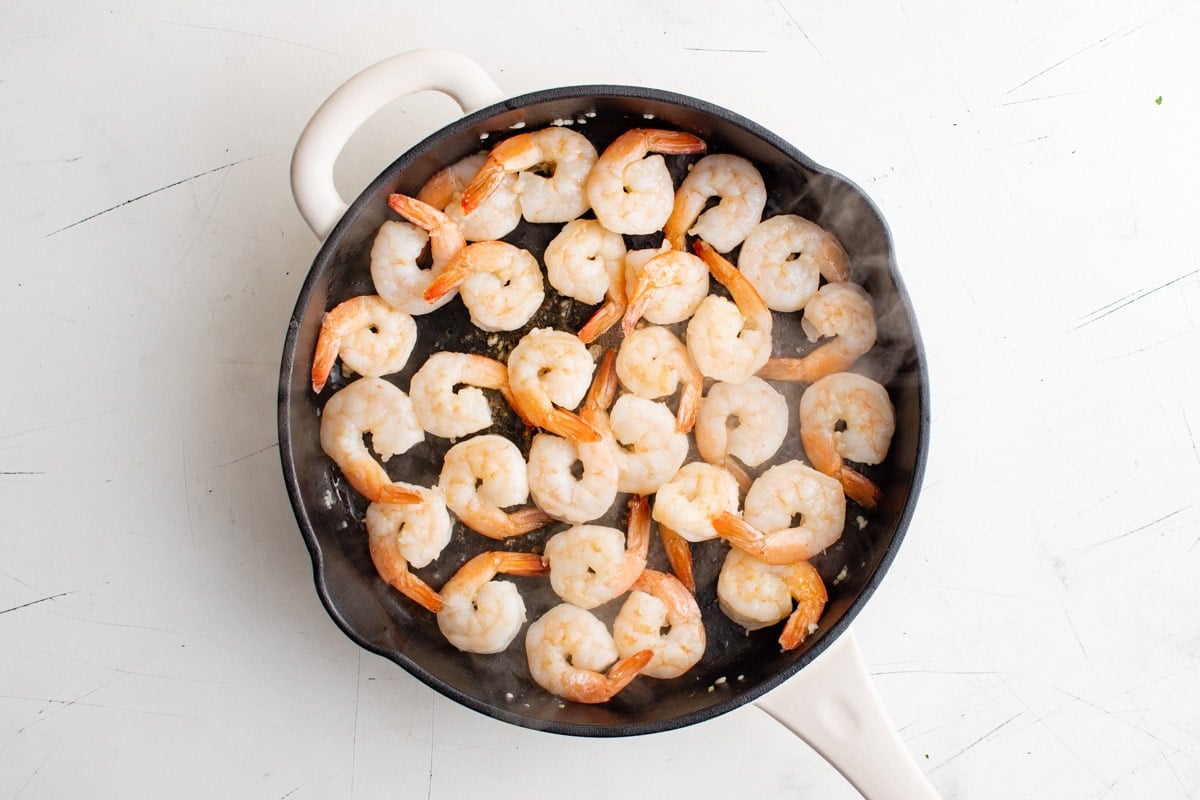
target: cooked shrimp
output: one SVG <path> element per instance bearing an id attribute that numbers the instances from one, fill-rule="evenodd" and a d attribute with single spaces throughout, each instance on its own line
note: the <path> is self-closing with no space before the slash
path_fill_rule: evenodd
<path id="1" fill-rule="evenodd" d="M 740 384 L 720 382 L 713 385 L 700 403 L 695 428 L 695 441 L 701 457 L 707 462 L 721 466 L 727 466 L 728 456 L 734 456 L 747 466 L 756 467 L 772 457 L 786 438 L 790 413 L 787 403 L 783 396 L 762 379 L 752 377 Z"/>
<path id="2" fill-rule="evenodd" d="M 538 685 L 555 695 L 571 701 L 585 703 L 602 703 L 611 699 L 634 679 L 653 656 L 652 651 L 646 650 L 620 660 L 615 644 L 605 625 L 589 611 L 564 603 L 553 608 L 529 626 L 526 636 L 525 645 L 531 676 Z"/>
<path id="3" fill-rule="evenodd" d="M 553 519 L 535 507 L 527 507 L 512 511 L 504 510 L 527 502 L 529 494 L 525 461 L 516 445 L 504 437 L 492 434 L 484 434 L 455 444 L 446 452 L 438 484 L 445 496 L 447 505 L 465 525 L 488 538 L 502 539 L 524 534 L 548 524 Z"/>
<path id="4" fill-rule="evenodd" d="M 620 656 L 629 656 L 646 649 L 653 651 L 653 658 L 640 672 L 650 677 L 666 679 L 679 677 L 692 668 L 703 656 L 706 645 L 706 633 L 698 604 L 689 590 L 677 579 L 671 575 L 646 568 L 633 585 L 633 590 L 623 605 L 613 623 L 613 638 Z"/>
<path id="5" fill-rule="evenodd" d="M 499 574 L 526 576 L 545 575 L 546 568 L 541 556 L 531 553 L 509 552 L 483 552 L 465 563 L 441 589 L 442 608 L 437 615 L 438 627 L 450 643 L 461 651 L 482 654 L 501 653 L 515 639 L 526 619 L 526 607 L 519 591 L 513 583 L 492 580 Z"/>
<path id="6" fill-rule="evenodd" d="M 410 571 L 408 567 L 420 568 L 426 566 L 439 556 L 450 540 L 453 526 L 440 491 L 413 486 L 413 490 L 420 498 L 419 502 L 399 504 L 373 502 L 368 506 L 365 518 L 370 554 L 377 571 L 387 583 L 428 610 L 437 613 L 442 609 L 442 599 L 435 590 Z"/>
<path id="7" fill-rule="evenodd" d="M 842 535 L 845 523 L 845 497 L 838 481 L 797 461 L 793 460 L 768 469 L 755 480 L 745 497 L 743 516 L 723 515 L 714 521 L 714 526 L 724 539 L 769 564 L 783 564 L 814 557 L 835 543 Z"/>
<path id="8" fill-rule="evenodd" d="M 320 393 L 339 355 L 345 365 L 361 376 L 378 377 L 400 371 L 407 363 L 417 338 L 417 325 L 409 314 L 395 309 L 377 295 L 363 295 L 344 301 L 324 315 L 319 332 L 311 375 L 313 390 Z"/>
<path id="9" fill-rule="evenodd" d="M 392 482 L 385 469 L 371 454 L 364 441 L 364 434 L 371 433 L 373 448 L 385 462 L 394 455 L 404 453 L 425 437 L 416 419 L 410 398 L 398 387 L 380 378 L 364 377 L 356 380 L 332 395 L 326 403 L 321 413 L 320 438 L 322 449 L 338 466 L 352 487 L 369 500 L 393 503 L 418 503 L 424 498 L 412 487 Z"/>
<path id="10" fill-rule="evenodd" d="M 709 286 L 709 270 L 702 260 L 693 254 L 674 250 L 666 250 L 644 262 L 640 268 L 633 268 L 634 276 L 626 275 L 627 302 L 622 324 L 624 333 L 630 333 L 642 317 L 653 324 L 668 325 L 688 320 L 708 296 Z"/>
<path id="11" fill-rule="evenodd" d="M 663 327 L 651 325 L 634 330 L 625 337 L 617 353 L 615 366 L 618 377 L 625 388 L 640 397 L 653 400 L 674 394 L 677 388 L 681 387 L 676 417 L 676 429 L 682 433 L 690 432 L 695 423 L 703 387 L 703 376 L 693 362 L 686 348 L 673 333 Z"/>
<path id="12" fill-rule="evenodd" d="M 596 149 L 586 137 L 579 133 L 560 127 L 551 127 L 514 136 L 496 145 L 477 174 L 463 192 L 461 203 L 463 210 L 470 213 L 501 184 L 508 174 L 519 173 L 515 187 L 524 219 L 534 223 L 563 222 L 575 219 L 589 209 L 589 203 L 584 187 L 598 156 Z M 549 177 L 537 174 L 538 169 L 546 169 L 551 173 Z"/>
<path id="13" fill-rule="evenodd" d="M 618 470 L 612 445 L 606 441 L 574 443 L 555 435 L 540 433 L 534 436 L 530 449 L 528 464 L 528 479 L 531 495 L 536 505 L 552 517 L 566 522 L 581 523 L 597 519 L 606 513 L 616 498 L 618 487 Z M 582 471 L 577 479 L 572 472 L 575 464 L 581 465 Z"/>
<path id="14" fill-rule="evenodd" d="M 623 268 L 610 275 L 610 286 L 604 303 L 585 324 L 579 331 L 579 338 L 585 343 L 590 343 L 605 333 L 622 320 L 627 308 L 627 290 L 636 280 L 638 274 L 647 261 L 653 257 L 670 250 L 669 243 L 663 242 L 660 248 L 645 249 L 626 251 Z"/>
<path id="15" fill-rule="evenodd" d="M 444 438 L 459 438 L 489 427 L 493 421 L 489 398 L 483 393 L 482 388 L 497 390 L 508 399 L 511 395 L 508 385 L 507 367 L 504 363 L 481 355 L 449 352 L 437 352 L 432 355 L 412 377 L 409 392 L 418 421 L 426 432 Z"/>
<path id="16" fill-rule="evenodd" d="M 676 192 L 672 214 L 664 225 L 664 234 L 675 250 L 685 250 L 685 234 L 701 238 L 722 253 L 728 252 L 741 243 L 760 221 L 766 202 L 767 192 L 762 176 L 750 161 L 739 156 L 726 154 L 713 154 L 702 158 L 694 164 Z M 710 208 L 708 203 L 714 197 L 720 198 L 720 203 Z"/>
<path id="17" fill-rule="evenodd" d="M 517 175 L 506 175 L 490 195 L 468 214 L 464 212 L 460 202 L 463 191 L 487 159 L 487 153 L 481 152 L 467 157 L 436 173 L 418 192 L 417 199 L 443 211 L 461 230 L 466 240 L 470 242 L 500 239 L 515 229 L 521 220 L 521 209 L 516 189 Z"/>
<path id="18" fill-rule="evenodd" d="M 713 519 L 725 512 L 737 513 L 739 502 L 738 483 L 727 470 L 702 462 L 693 462 L 684 465 L 672 478 L 660 487 L 656 495 L 652 516 L 654 520 L 668 527 L 690 542 L 697 542 L 716 538 L 718 534 L 712 523 Z"/>
<path id="19" fill-rule="evenodd" d="M 763 378 L 811 383 L 826 375 L 847 370 L 875 344 L 877 332 L 875 317 L 869 296 L 863 288 L 852 282 L 825 283 L 805 308 L 801 325 L 812 342 L 824 337 L 835 337 L 803 356 L 796 358 L 772 357 L 758 373 Z"/>
<path id="20" fill-rule="evenodd" d="M 849 258 L 836 236 L 801 216 L 786 214 L 763 220 L 746 236 L 738 257 L 738 268 L 753 285 L 771 309 L 785 312 L 800 311 L 816 293 L 822 276 L 829 282 L 850 281 Z"/>
<path id="21" fill-rule="evenodd" d="M 685 132 L 651 129 L 633 129 L 621 135 L 605 149 L 593 167 L 586 184 L 586 193 L 597 219 L 609 230 L 622 234 L 648 234 L 660 231 L 672 212 L 675 192 L 673 180 L 662 156 L 650 153 L 677 154 L 703 153 L 706 148 L 704 141 Z"/>
<path id="22" fill-rule="evenodd" d="M 513 349 L 508 358 L 509 379 L 513 402 L 518 412 L 528 422 L 571 441 L 580 442 L 598 442 L 601 437 L 596 429 L 570 410 L 576 407 L 587 393 L 595 365 L 585 345 L 575 335 L 546 328 L 535 328 L 523 337 Z"/>
<path id="23" fill-rule="evenodd" d="M 866 464 L 879 464 L 886 456 L 895 428 L 895 412 L 886 389 L 875 380 L 853 373 L 836 373 L 816 381 L 804 390 L 799 403 L 800 436 L 805 452 L 815 469 L 840 481 L 848 497 L 870 508 L 881 499 L 880 491 L 870 480 L 845 464 L 843 459 Z"/>
<path id="24" fill-rule="evenodd" d="M 594 608 L 626 592 L 646 567 L 650 536 L 650 507 L 645 497 L 635 495 L 630 501 L 629 519 L 626 533 L 611 527 L 595 525 L 578 525 L 554 535 L 546 542 L 544 556 L 550 567 L 550 581 L 554 590 L 563 600 L 585 609 Z"/>
<path id="25" fill-rule="evenodd" d="M 544 257 L 548 281 L 558 292 L 586 304 L 600 303 L 609 294 L 614 277 L 619 280 L 624 267 L 626 249 L 623 237 L 605 229 L 598 221 L 576 219 L 567 223 L 545 248 Z"/>
<path id="26" fill-rule="evenodd" d="M 696 240 L 694 248 L 715 278 L 727 288 L 734 302 L 717 295 L 706 296 L 688 323 L 686 337 L 688 350 L 695 364 L 706 377 L 733 383 L 744 382 L 766 364 L 771 355 L 773 319 L 771 313 L 754 288 L 734 266 L 702 240 Z"/>
<path id="27" fill-rule="evenodd" d="M 769 565 L 737 548 L 732 548 L 727 555 L 718 578 L 717 589 L 718 602 L 723 612 L 736 623 L 751 631 L 772 625 L 787 618 L 779 641 L 784 651 L 796 648 L 816 629 L 828 598 L 825 586 L 817 570 L 806 560 L 783 565 Z"/>
<path id="28" fill-rule="evenodd" d="M 469 244 L 462 248 L 426 289 L 424 295 L 427 301 L 434 302 L 457 287 L 474 326 L 486 331 L 512 331 L 524 326 L 538 310 L 545 296 L 541 268 L 536 258 L 528 251 L 502 241 L 484 241 Z"/>
<path id="29" fill-rule="evenodd" d="M 536 505 L 554 518 L 573 523 L 587 522 L 603 516 L 612 505 L 618 492 L 619 471 L 616 459 L 616 446 L 611 437 L 603 436 L 605 423 L 604 410 L 600 405 L 601 388 L 594 383 L 580 409 L 579 417 L 602 434 L 597 442 L 574 442 L 549 434 L 536 434 L 531 445 L 528 462 L 530 492 Z M 601 371 L 597 371 L 598 380 L 604 380 Z M 580 470 L 579 477 L 574 473 L 577 464 Z"/>
<path id="30" fill-rule="evenodd" d="M 452 299 L 453 293 L 433 301 L 424 298 L 424 292 L 445 266 L 466 243 L 461 230 L 454 222 L 435 208 L 405 195 L 393 194 L 388 197 L 388 206 L 409 222 L 386 221 L 381 227 L 373 243 L 370 259 L 370 271 L 376 291 L 390 306 L 414 315 L 429 313 Z M 433 265 L 424 270 L 417 261 L 428 241 Z"/>

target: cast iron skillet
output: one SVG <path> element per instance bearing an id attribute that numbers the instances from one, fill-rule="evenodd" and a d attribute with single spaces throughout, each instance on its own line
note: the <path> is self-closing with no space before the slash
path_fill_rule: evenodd
<path id="1" fill-rule="evenodd" d="M 305 543 L 312 555 L 317 592 L 333 620 L 359 645 L 396 663 L 439 692 L 481 713 L 521 726 L 570 735 L 619 736 L 653 733 L 706 720 L 764 696 L 807 666 L 845 632 L 892 562 L 913 512 L 926 455 L 929 400 L 922 347 L 884 220 L 864 193 L 846 179 L 818 165 L 776 135 L 731 112 L 697 99 L 657 90 L 622 86 L 583 86 L 549 89 L 491 103 L 501 93 L 472 62 L 444 51 L 416 51 L 377 65 L 347 82 L 319 111 L 298 143 L 293 164 L 293 187 L 302 213 L 319 236 L 328 233 L 301 290 L 286 337 L 279 387 L 279 441 L 286 484 Z M 372 241 L 383 220 L 396 218 L 384 201 L 392 191 L 413 195 L 437 170 L 519 131 L 566 123 L 590 138 L 599 150 L 627 128 L 651 126 L 689 130 L 707 141 L 710 152 L 738 153 L 761 170 L 770 194 L 765 214 L 799 213 L 837 234 L 851 257 L 854 279 L 868 289 L 876 309 L 880 341 L 853 369 L 884 382 L 896 409 L 897 429 L 885 464 L 863 470 L 881 486 L 884 500 L 871 511 L 848 503 L 847 530 L 839 543 L 815 560 L 831 594 L 817 632 L 796 651 L 780 652 L 777 626 L 748 635 L 720 612 L 715 599 L 716 576 L 728 545 L 716 540 L 693 546 L 700 603 L 710 639 L 704 659 L 684 677 L 669 681 L 639 678 L 606 705 L 567 704 L 539 689 L 529 677 L 520 636 L 506 654 L 485 657 L 461 653 L 446 642 L 431 615 L 394 591 L 378 577 L 369 557 L 363 519 L 367 502 L 349 487 L 319 445 L 320 410 L 327 398 L 348 381 L 337 369 L 322 394 L 313 394 L 308 374 L 322 313 L 351 296 L 373 293 L 368 264 Z M 453 95 L 468 113 L 402 154 L 345 209 L 332 185 L 332 161 L 355 127 L 392 97 L 431 87 Z M 418 320 L 421 336 L 408 368 L 390 379 L 403 389 L 428 354 L 440 350 L 488 353 L 504 359 L 521 334 L 534 326 L 576 330 L 593 309 L 556 296 L 547 283 L 548 300 L 529 326 L 512 334 L 486 334 L 470 326 L 460 300 Z M 419 574 L 437 588 L 470 556 L 487 549 L 535 550 L 559 525 L 503 543 L 492 542 L 457 525 L 452 542 L 438 560 Z M 393 479 L 432 485 L 449 442 L 429 436 L 424 443 L 386 464 Z M 776 353 L 802 353 L 811 347 L 798 328 L 798 315 L 777 314 Z M 544 579 L 517 578 L 532 620 L 558 602 Z M 560 226 L 524 223 L 505 239 L 539 255 Z M 802 456 L 794 415 L 786 445 L 771 464 Z M 499 423 L 497 431 L 528 447 L 528 433 L 518 424 Z M 667 158 L 678 182 L 692 156 Z M 596 612 L 609 622 L 622 601 L 616 600 Z M 631 248 L 659 243 L 652 237 L 626 237 Z M 776 384 L 787 392 L 792 409 L 801 387 Z M 656 541 L 650 565 L 666 569 Z M 623 503 L 607 522 L 623 526 Z"/>

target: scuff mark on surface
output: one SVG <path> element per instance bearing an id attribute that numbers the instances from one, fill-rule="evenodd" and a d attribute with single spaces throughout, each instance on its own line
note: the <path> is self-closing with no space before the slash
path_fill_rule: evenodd
<path id="1" fill-rule="evenodd" d="M 1094 323 L 1138 301 L 1177 284 L 1200 275 L 1200 269 L 1196 269 L 1156 286 L 1138 291 L 1127 295 L 1087 314 L 1071 329 L 1075 331 Z"/>
<path id="2" fill-rule="evenodd" d="M 226 170 L 238 165 L 261 158 L 267 154 L 262 154 L 242 159 L 209 169 L 188 177 L 170 183 L 128 199 L 108 208 L 101 210 L 46 234 L 45 239 L 58 234 L 128 205 L 162 192 L 212 174 Z"/>
<path id="3" fill-rule="evenodd" d="M 4 614 L 15 611 L 35 605 L 62 597 L 67 596 L 74 593 L 74 591 L 67 591 L 45 597 L 12 607 L 6 609 L 0 610 L 0 614 Z"/>
<path id="4" fill-rule="evenodd" d="M 1095 547 L 1115 542 L 1146 530 L 1191 509 L 1194 506 L 1188 505 L 1175 510 L 1158 518 L 1113 537 L 1093 543 L 1090 547 Z"/>
<path id="5" fill-rule="evenodd" d="M 993 736 L 1002 729 L 1025 714 L 1025 711 L 1020 711 L 993 728 L 933 768 L 931 772 L 945 766 L 966 753 L 975 747 Z"/>

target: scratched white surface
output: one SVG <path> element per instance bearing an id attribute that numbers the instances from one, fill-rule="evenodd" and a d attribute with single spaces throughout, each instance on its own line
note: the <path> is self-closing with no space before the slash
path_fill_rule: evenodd
<path id="1" fill-rule="evenodd" d="M 1200 9 L 1191 2 L 765 2 L 563 2 L 453 3 L 95 3 L 10 0 L 0 11 L 0 346 L 6 378 L 0 400 L 0 796 L 20 798 L 184 798 L 549 797 L 857 797 L 816 755 L 753 707 L 682 731 L 636 740 L 588 741 L 530 733 L 464 710 L 343 637 L 322 610 L 279 475 L 274 392 L 285 325 L 317 244 L 296 213 L 287 186 L 290 151 L 306 119 L 334 87 L 362 67 L 404 49 L 442 45 L 471 54 L 511 93 L 580 82 L 638 83 L 700 96 L 755 119 L 865 187 L 889 220 L 926 343 L 932 382 L 933 442 L 915 522 L 891 571 L 855 626 L 866 659 L 906 746 L 945 798 L 1200 798 L 1200 252 L 1195 239 L 1200 157 Z M 338 182 L 351 197 L 402 150 L 452 118 L 450 101 L 421 95 L 392 106 L 357 134 L 338 168 Z"/>

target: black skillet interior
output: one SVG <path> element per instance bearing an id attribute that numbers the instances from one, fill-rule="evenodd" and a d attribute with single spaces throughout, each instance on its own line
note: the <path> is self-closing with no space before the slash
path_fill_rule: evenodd
<path id="1" fill-rule="evenodd" d="M 430 686 L 473 709 L 514 724 L 571 735 L 620 736 L 666 730 L 710 718 L 758 697 L 804 666 L 845 629 L 884 574 L 907 527 L 917 495 L 925 457 L 929 409 L 924 358 L 910 304 L 899 277 L 887 228 L 876 208 L 855 185 L 817 165 L 775 135 L 729 111 L 689 97 L 644 88 L 583 86 L 543 91 L 507 100 L 456 121 L 401 156 L 357 198 L 323 245 L 302 288 L 286 337 L 279 390 L 279 434 L 284 476 L 301 531 L 312 556 L 317 590 L 332 619 L 358 644 L 393 661 Z M 374 235 L 384 220 L 396 218 L 384 201 L 394 191 L 412 195 L 439 169 L 517 132 L 564 123 L 589 137 L 599 150 L 629 127 L 663 127 L 689 130 L 706 140 L 710 152 L 737 153 L 751 160 L 761 170 L 770 194 L 765 214 L 798 213 L 834 232 L 850 254 L 854 278 L 873 296 L 880 341 L 854 368 L 885 383 L 897 411 L 897 428 L 886 463 L 862 469 L 882 487 L 884 501 L 871 511 L 848 503 L 846 532 L 839 543 L 814 560 L 831 594 L 818 631 L 797 651 L 780 652 L 777 626 L 748 634 L 721 613 L 715 597 L 716 578 L 728 546 L 719 540 L 693 545 L 700 604 L 710 640 L 703 660 L 682 678 L 666 681 L 640 677 L 608 704 L 586 705 L 560 701 L 532 683 L 524 657 L 523 634 L 502 655 L 484 656 L 461 653 L 446 642 L 432 616 L 381 582 L 369 558 L 363 520 L 367 503 L 349 487 L 319 445 L 319 413 L 326 399 L 349 380 L 336 369 L 322 395 L 313 394 L 309 381 L 312 355 L 322 313 L 350 296 L 373 293 L 368 259 Z M 403 389 L 428 354 L 440 350 L 487 353 L 502 359 L 532 326 L 576 330 L 594 309 L 557 296 L 547 283 L 547 302 L 526 328 L 510 334 L 486 334 L 471 326 L 460 299 L 419 320 L 419 342 L 407 369 L 389 378 Z M 498 544 L 457 525 L 451 543 L 433 564 L 417 572 L 436 589 L 472 555 L 487 549 L 537 550 L 562 524 Z M 393 479 L 433 485 L 449 442 L 431 437 L 386 465 Z M 799 314 L 776 314 L 776 354 L 801 354 L 812 347 L 799 329 Z M 532 620 L 558 602 L 544 579 L 516 578 Z M 505 239 L 538 255 L 561 226 L 524 223 Z M 794 412 L 785 447 L 766 466 L 802 456 Z M 527 453 L 529 434 L 516 422 L 500 421 L 491 431 L 511 436 Z M 667 157 L 677 185 L 694 157 Z M 626 511 L 621 497 L 606 522 L 623 528 Z M 630 248 L 657 245 L 661 236 L 626 237 Z M 622 601 L 618 599 L 595 611 L 610 623 Z M 661 547 L 655 539 L 650 566 L 667 569 Z M 793 407 L 802 387 L 776 383 Z"/>

